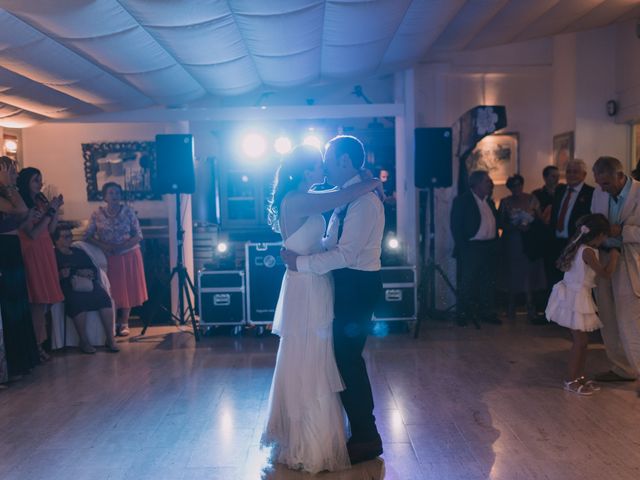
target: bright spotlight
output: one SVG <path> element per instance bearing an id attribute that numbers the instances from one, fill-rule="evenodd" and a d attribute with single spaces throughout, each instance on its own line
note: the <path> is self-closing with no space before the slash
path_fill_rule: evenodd
<path id="1" fill-rule="evenodd" d="M 241 177 L 241 181 L 244 183 L 248 183 L 249 181 L 249 177 L 246 175 L 242 175 Z"/>
<path id="2" fill-rule="evenodd" d="M 323 144 L 319 137 L 315 135 L 309 135 L 304 138 L 303 143 L 304 144 L 313 146 L 319 149 L 322 149 Z"/>
<path id="3" fill-rule="evenodd" d="M 292 144 L 290 139 L 286 137 L 282 136 L 275 140 L 274 147 L 277 153 L 282 155 L 286 154 L 290 152 L 292 148 Z"/>
<path id="4" fill-rule="evenodd" d="M 398 239 L 394 237 L 392 237 L 388 240 L 387 244 L 389 248 L 394 250 L 398 249 L 400 245 Z"/>
<path id="5" fill-rule="evenodd" d="M 255 133 L 251 133 L 246 135 L 243 140 L 242 145 L 243 150 L 246 155 L 252 158 L 257 158 L 261 156 L 265 153 L 267 147 L 266 140 L 263 135 Z"/>
<path id="6" fill-rule="evenodd" d="M 219 242 L 216 248 L 218 252 L 219 253 L 223 254 L 227 252 L 228 251 L 228 247 L 227 243 L 223 242 Z"/>

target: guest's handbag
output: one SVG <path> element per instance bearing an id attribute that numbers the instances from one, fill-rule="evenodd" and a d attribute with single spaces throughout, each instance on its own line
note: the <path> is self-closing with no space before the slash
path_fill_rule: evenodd
<path id="1" fill-rule="evenodd" d="M 92 279 L 78 275 L 72 275 L 70 280 L 72 289 L 75 292 L 92 292 L 94 288 L 93 281 Z"/>

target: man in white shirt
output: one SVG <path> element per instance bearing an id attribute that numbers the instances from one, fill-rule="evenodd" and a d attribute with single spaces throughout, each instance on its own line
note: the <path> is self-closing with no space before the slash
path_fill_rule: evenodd
<path id="1" fill-rule="evenodd" d="M 352 464 L 375 458 L 382 453 L 382 442 L 375 423 L 373 397 L 364 359 L 362 354 L 371 325 L 373 311 L 382 291 L 380 254 L 384 225 L 384 209 L 381 201 L 375 193 L 371 192 L 342 207 L 335 209 L 331 218 L 324 241 L 326 251 L 308 256 L 299 256 L 289 251 L 283 251 L 282 256 L 289 269 L 320 274 L 332 272 L 335 286 L 333 337 L 336 362 L 345 385 L 345 390 L 341 392 L 341 399 L 350 422 L 351 436 L 347 445 Z M 325 155 L 325 168 L 329 182 L 343 188 L 360 181 L 359 172 L 366 159 L 363 144 L 353 136 L 337 136 L 329 142 Z"/>
<path id="2" fill-rule="evenodd" d="M 498 324 L 502 322 L 496 317 L 494 309 L 495 285 L 495 267 L 497 243 L 497 212 L 491 196 L 493 191 L 493 183 L 487 171 L 478 170 L 471 173 L 469 177 L 470 191 L 459 194 L 454 200 L 451 213 L 451 230 L 454 240 L 454 256 L 457 262 L 457 302 L 458 324 L 465 325 L 470 321 L 476 324 L 483 322 Z"/>

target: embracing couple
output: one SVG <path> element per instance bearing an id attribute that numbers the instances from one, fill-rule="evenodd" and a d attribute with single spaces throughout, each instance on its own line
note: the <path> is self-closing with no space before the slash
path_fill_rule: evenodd
<path id="1" fill-rule="evenodd" d="M 274 318 L 273 332 L 281 337 L 270 394 L 267 423 L 261 443 L 272 448 L 272 461 L 313 473 L 325 470 L 338 470 L 382 455 L 382 443 L 375 424 L 371 387 L 362 353 L 371 324 L 373 309 L 382 291 L 380 255 L 384 223 L 384 209 L 379 195 L 382 185 L 363 169 L 365 154 L 362 143 L 354 137 L 338 136 L 328 143 L 324 158 L 318 149 L 308 146 L 297 147 L 282 162 L 278 170 L 269 211 L 270 223 L 282 236 L 284 247 L 282 257 L 287 265 Z M 329 183 L 341 187 L 330 191 L 311 192 L 311 186 L 324 183 L 325 175 Z M 334 210 L 327 229 L 322 213 Z"/>

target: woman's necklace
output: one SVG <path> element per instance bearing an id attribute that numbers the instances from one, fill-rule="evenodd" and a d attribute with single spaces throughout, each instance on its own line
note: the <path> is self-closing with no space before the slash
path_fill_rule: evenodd
<path id="1" fill-rule="evenodd" d="M 113 218 L 117 217 L 121 210 L 122 205 L 118 205 L 117 210 L 114 212 L 111 211 L 110 206 L 107 206 L 107 208 L 105 210 L 106 215 L 111 218 Z"/>

